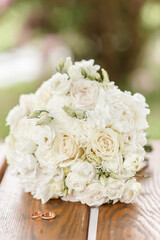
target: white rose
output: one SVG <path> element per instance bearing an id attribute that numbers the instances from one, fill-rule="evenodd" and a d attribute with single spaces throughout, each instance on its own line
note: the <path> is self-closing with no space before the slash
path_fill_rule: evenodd
<path id="1" fill-rule="evenodd" d="M 73 82 L 70 93 L 72 102 L 75 106 L 76 107 L 85 110 L 89 110 L 94 109 L 95 105 L 96 105 L 97 99 L 99 95 L 99 86 L 97 82 L 96 81 L 86 80 L 79 80 L 74 82 Z"/>
<path id="2" fill-rule="evenodd" d="M 120 174 L 123 164 L 123 160 L 122 156 L 117 156 L 117 158 L 109 161 L 103 160 L 102 163 L 103 168 L 108 172 L 112 172 L 118 174 Z"/>
<path id="3" fill-rule="evenodd" d="M 55 138 L 55 133 L 54 129 L 49 126 L 45 125 L 46 126 L 35 126 L 35 128 L 33 130 L 33 134 L 32 138 L 33 138 L 36 144 L 43 148 L 47 148 L 45 149 L 51 148 L 53 142 L 54 136 Z"/>
<path id="4" fill-rule="evenodd" d="M 61 162 L 60 166 L 66 167 L 64 166 L 70 165 L 73 163 L 73 159 L 74 160 L 81 156 L 83 153 L 82 149 L 79 148 L 76 144 L 73 138 L 65 134 L 59 134 L 55 139 L 53 145 L 53 150 L 55 158 L 55 162 L 56 161 L 60 163 Z"/>
<path id="5" fill-rule="evenodd" d="M 126 171 L 135 172 L 139 171 L 141 169 L 142 163 L 144 159 L 140 156 L 137 154 L 127 154 L 129 155 L 125 156 L 125 161 L 124 159 L 123 167 L 124 167 Z"/>
<path id="6" fill-rule="evenodd" d="M 66 184 L 69 189 L 73 189 L 77 191 L 83 191 L 86 185 L 86 180 L 81 176 L 75 172 L 70 172 L 72 173 L 69 173 L 66 179 Z"/>
<path id="7" fill-rule="evenodd" d="M 137 182 L 135 178 L 131 178 L 133 179 L 128 180 L 125 185 L 123 194 L 120 200 L 120 201 L 125 203 L 129 203 L 133 202 L 138 195 L 139 195 L 141 188 L 141 183 Z"/>
<path id="8" fill-rule="evenodd" d="M 115 179 L 110 177 L 108 178 L 107 179 L 106 185 L 103 189 L 103 192 L 104 196 L 108 197 L 111 200 L 115 200 L 121 198 L 122 195 L 124 190 L 125 181 L 121 179 Z"/>
<path id="9" fill-rule="evenodd" d="M 111 160 L 117 156 L 120 150 L 119 134 L 110 128 L 105 128 L 107 129 L 101 129 L 96 131 L 91 138 L 91 142 L 90 147 L 93 152 L 104 160 Z"/>
<path id="10" fill-rule="evenodd" d="M 66 184 L 69 189 L 73 189 L 79 191 L 83 191 L 86 186 L 86 184 L 91 182 L 95 176 L 95 170 L 93 166 L 89 163 L 86 161 L 80 161 L 78 162 L 77 162 L 71 166 L 71 171 L 67 176 L 66 180 Z"/>
<path id="11" fill-rule="evenodd" d="M 100 66 L 98 65 L 94 65 L 94 60 L 92 59 L 87 61 L 85 60 L 83 60 L 79 62 L 75 62 L 75 65 L 71 66 L 68 70 L 68 73 L 72 80 L 76 80 L 84 78 L 83 74 L 82 76 L 82 71 L 85 71 L 86 75 L 91 77 L 94 78 L 97 72 L 100 68 Z"/>
<path id="12" fill-rule="evenodd" d="M 106 202 L 110 201 L 109 200 L 108 198 L 104 196 L 103 192 L 103 188 L 100 182 L 99 181 L 95 181 L 91 183 L 90 183 L 81 194 L 80 197 L 81 202 L 84 204 L 86 204 L 90 206 L 99 206 Z"/>
<path id="13" fill-rule="evenodd" d="M 73 165 L 71 167 L 71 171 L 74 172 L 78 173 L 81 176 L 86 179 L 87 184 L 88 183 L 93 180 L 93 179 L 95 176 L 95 170 L 93 166 L 93 165 L 86 161 L 79 161 L 77 162 Z"/>
<path id="14" fill-rule="evenodd" d="M 48 80 L 48 90 L 52 95 L 57 94 L 62 94 L 64 95 L 68 93 L 70 88 L 70 83 L 71 83 L 69 79 L 68 80 L 68 75 L 66 74 L 56 73 L 52 78 Z"/>

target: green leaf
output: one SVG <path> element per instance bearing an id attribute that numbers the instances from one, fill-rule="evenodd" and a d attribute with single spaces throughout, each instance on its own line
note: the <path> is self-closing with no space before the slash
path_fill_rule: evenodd
<path id="1" fill-rule="evenodd" d="M 151 144 L 146 144 L 144 147 L 145 151 L 148 152 L 152 152 L 153 149 Z"/>
<path id="2" fill-rule="evenodd" d="M 101 71 L 102 71 L 103 81 L 105 82 L 109 82 L 109 77 L 107 71 L 102 68 Z"/>
<path id="3" fill-rule="evenodd" d="M 63 106 L 62 109 L 66 112 L 68 116 L 73 117 L 80 119 L 84 119 L 86 116 L 86 115 L 85 111 L 79 110 L 76 109 L 70 106 Z"/>
<path id="4" fill-rule="evenodd" d="M 64 72 L 68 72 L 68 70 L 73 64 L 71 58 L 72 57 L 67 57 L 65 63 L 64 62 L 64 67 L 63 68 Z"/>
<path id="5" fill-rule="evenodd" d="M 27 115 L 28 120 L 29 119 L 36 118 L 40 118 L 41 113 L 45 112 L 46 113 L 50 113 L 48 111 L 44 110 L 35 110 L 34 112 L 29 115 Z"/>
<path id="6" fill-rule="evenodd" d="M 149 178 L 150 176 L 146 174 L 139 175 L 141 174 L 135 174 L 136 177 Z"/>
<path id="7" fill-rule="evenodd" d="M 110 200 L 106 203 L 108 204 L 112 204 L 113 202 L 113 200 Z"/>
<path id="8" fill-rule="evenodd" d="M 86 72 L 82 67 L 81 72 L 82 75 L 85 79 L 87 77 L 87 73 Z"/>
<path id="9" fill-rule="evenodd" d="M 64 197 L 68 195 L 68 189 L 64 189 L 63 195 Z"/>
<path id="10" fill-rule="evenodd" d="M 120 179 L 120 177 L 116 174 L 111 172 L 109 175 L 110 177 L 116 179 Z"/>
<path id="11" fill-rule="evenodd" d="M 36 126 L 41 125 L 45 125 L 50 123 L 53 119 L 53 117 L 49 116 L 42 116 L 38 122 L 37 120 Z"/>
<path id="12" fill-rule="evenodd" d="M 107 184 L 107 179 L 105 175 L 101 175 L 100 177 L 100 181 L 103 187 L 104 185 L 104 188 Z"/>

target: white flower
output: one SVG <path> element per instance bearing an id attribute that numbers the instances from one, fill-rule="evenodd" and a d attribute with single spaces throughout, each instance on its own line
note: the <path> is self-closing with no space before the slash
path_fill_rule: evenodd
<path id="1" fill-rule="evenodd" d="M 117 156 L 120 150 L 120 146 L 119 137 L 118 133 L 117 133 L 110 128 L 105 128 L 107 129 L 101 129 L 96 131 L 91 138 L 91 143 L 90 147 L 93 152 L 104 160 L 111 160 Z"/>
<path id="2" fill-rule="evenodd" d="M 7 136 L 5 140 L 6 152 L 7 163 L 9 164 L 13 164 L 15 160 L 15 153 L 16 149 L 15 148 L 15 144 L 16 140 L 13 134 L 9 134 L 11 135 Z"/>
<path id="3" fill-rule="evenodd" d="M 37 161 L 33 154 L 35 151 L 37 147 L 35 143 L 32 140 L 19 137 L 16 139 L 16 137 L 12 134 L 6 138 L 7 162 L 10 164 L 15 164 L 16 168 L 18 167 L 19 171 L 27 166 L 28 169 L 31 169 L 37 166 Z M 32 166 L 34 167 L 31 167 Z"/>
<path id="4" fill-rule="evenodd" d="M 95 126 L 91 123 L 89 122 L 85 119 L 80 120 L 75 118 L 68 117 L 66 113 L 65 116 L 62 118 L 60 119 L 63 119 L 63 123 L 59 121 L 59 124 L 57 120 L 56 124 L 56 128 L 58 132 L 64 132 L 64 131 L 68 134 L 66 135 L 72 136 L 73 134 L 76 144 L 81 148 L 86 148 L 90 142 L 90 139 L 92 135 L 95 130 Z M 61 130 L 62 129 L 64 130 Z"/>
<path id="5" fill-rule="evenodd" d="M 69 103 L 69 99 L 68 96 L 54 95 L 53 95 L 48 102 L 47 107 L 48 111 L 52 112 L 54 117 L 56 117 L 56 115 L 54 114 L 61 114 L 61 116 L 59 115 L 59 119 L 62 116 L 63 119 L 64 116 L 65 115 L 63 110 L 62 109 L 63 106 L 65 105 L 69 105 L 70 101 Z"/>
<path id="6" fill-rule="evenodd" d="M 110 123 L 113 129 L 117 130 L 117 131 L 126 133 L 136 129 L 137 130 L 143 130 L 147 128 L 148 124 L 146 118 L 147 114 L 149 114 L 149 110 L 145 107 L 147 107 L 144 101 L 140 98 L 136 96 L 132 96 L 128 91 L 124 93 L 119 90 L 117 90 L 117 94 L 113 100 L 113 95 L 109 104 L 110 110 Z M 109 93 L 112 94 L 112 93 L 113 92 Z"/>
<path id="7" fill-rule="evenodd" d="M 30 139 L 29 139 L 22 137 L 18 137 L 15 144 L 17 150 L 22 151 L 20 152 L 24 152 L 32 154 L 34 153 L 37 147 L 36 143 L 35 143 Z"/>
<path id="8" fill-rule="evenodd" d="M 65 201 L 78 202 L 80 201 L 80 198 L 81 192 L 73 190 L 65 196 L 64 195 L 61 199 Z"/>
<path id="9" fill-rule="evenodd" d="M 34 111 L 35 107 L 37 103 L 37 100 L 35 94 L 22 94 L 20 97 L 19 104 L 21 108 L 22 109 L 26 109 L 27 114 L 29 114 Z"/>
<path id="10" fill-rule="evenodd" d="M 46 168 L 47 170 L 48 171 L 53 169 L 51 168 L 55 168 L 53 167 L 57 166 L 57 162 L 54 157 L 54 155 L 53 148 L 48 148 L 50 149 L 43 148 L 40 146 L 38 146 L 36 151 L 35 154 L 35 155 L 37 159 L 40 164 L 40 165 L 43 169 Z"/>
<path id="11" fill-rule="evenodd" d="M 124 185 L 125 181 L 121 179 L 116 179 L 109 177 L 107 180 L 106 186 L 104 187 L 103 192 L 104 196 L 108 197 L 111 200 L 115 200 L 121 198 L 122 195 L 124 190 Z"/>
<path id="12" fill-rule="evenodd" d="M 120 174 L 121 170 L 123 166 L 123 160 L 122 156 L 117 156 L 117 158 L 109 161 L 103 160 L 102 163 L 103 168 L 108 172 L 112 172 L 118 174 Z"/>
<path id="13" fill-rule="evenodd" d="M 68 73 L 71 79 L 74 81 L 78 80 L 83 78 L 82 71 L 80 67 L 73 65 L 68 69 Z"/>
<path id="14" fill-rule="evenodd" d="M 52 76 L 52 77 L 48 82 L 48 90 L 52 95 L 57 94 L 63 94 L 63 95 L 67 94 L 70 88 L 70 80 L 68 79 L 68 75 L 66 74 L 56 73 L 56 74 Z"/>
<path id="15" fill-rule="evenodd" d="M 93 166 L 89 162 L 85 161 L 80 161 L 76 162 L 72 167 L 71 165 L 71 171 L 74 172 L 78 173 L 79 175 L 84 177 L 84 179 L 85 177 L 88 184 L 94 177 L 95 175 L 95 170 Z"/>
<path id="16" fill-rule="evenodd" d="M 139 171 L 141 169 L 142 163 L 144 159 L 145 158 L 143 158 L 137 154 L 128 154 L 125 158 L 123 165 L 123 167 L 124 167 L 126 171 L 135 172 Z"/>
<path id="17" fill-rule="evenodd" d="M 94 78 L 97 72 L 100 68 L 100 66 L 98 65 L 94 65 L 94 60 L 90 59 L 92 60 L 85 61 L 87 60 L 83 60 L 79 62 L 75 62 L 75 65 L 73 65 L 68 69 L 68 73 L 72 80 L 76 80 L 83 79 L 84 77 L 82 73 L 82 71 L 85 71 L 86 75 L 90 77 Z"/>
<path id="18" fill-rule="evenodd" d="M 84 69 L 87 75 L 93 77 L 95 76 L 97 72 L 100 68 L 100 66 L 98 65 L 94 65 L 94 61 L 95 60 L 91 59 L 87 61 L 85 60 L 83 60 L 79 62 L 75 62 L 75 66 L 77 66 L 81 68 L 82 69 Z"/>
<path id="19" fill-rule="evenodd" d="M 66 184 L 69 189 L 73 189 L 79 191 L 83 191 L 86 186 L 86 184 L 91 182 L 95 176 L 95 170 L 93 166 L 89 163 L 86 161 L 78 161 L 72 166 L 71 167 L 71 171 L 67 176 L 66 180 Z"/>
<path id="20" fill-rule="evenodd" d="M 104 196 L 103 192 L 103 188 L 100 182 L 98 181 L 94 181 L 87 185 L 87 186 L 83 192 L 81 193 L 80 198 L 81 202 L 84 204 L 86 204 L 90 206 L 99 206 L 106 202 L 110 201 L 109 200 L 106 196 Z"/>
<path id="21" fill-rule="evenodd" d="M 52 181 L 47 184 L 43 185 L 43 184 L 37 187 L 36 194 L 35 192 L 34 197 L 37 199 L 41 199 L 43 205 L 45 203 L 50 199 L 55 198 L 58 198 L 63 195 L 63 191 L 64 187 L 63 181 L 57 182 Z"/>
<path id="22" fill-rule="evenodd" d="M 133 130 L 128 133 L 123 134 L 124 142 L 127 144 L 134 144 L 139 146 L 143 146 L 147 144 L 147 142 L 146 133 L 141 130 L 142 131 L 137 131 Z"/>
<path id="23" fill-rule="evenodd" d="M 100 88 L 99 93 L 95 107 L 96 108 L 91 111 L 88 111 L 87 114 L 87 120 L 90 125 L 94 125 L 95 129 L 99 129 L 104 128 L 110 124 L 109 117 L 109 107 L 107 103 L 106 97 L 107 97 L 106 91 L 102 88 Z"/>
<path id="24" fill-rule="evenodd" d="M 37 99 L 37 109 L 46 109 L 46 106 L 50 99 L 51 99 L 52 95 L 48 90 L 48 81 L 45 81 L 37 90 L 35 93 L 35 95 Z"/>
<path id="25" fill-rule="evenodd" d="M 79 80 L 74 82 L 73 82 L 70 93 L 72 102 L 74 104 L 76 108 L 79 108 L 83 110 L 90 110 L 94 108 L 96 104 L 98 96 L 99 96 L 99 86 L 97 82 L 95 81 L 85 80 Z"/>
<path id="26" fill-rule="evenodd" d="M 33 136 L 32 136 L 36 144 L 43 148 L 47 148 L 45 149 L 51 148 L 55 135 L 55 133 L 54 129 L 47 125 L 43 125 L 45 126 L 35 126 L 33 133 Z"/>
<path id="27" fill-rule="evenodd" d="M 57 162 L 61 163 L 60 166 L 65 166 L 70 165 L 73 163 L 73 159 L 74 160 L 81 156 L 83 153 L 82 149 L 79 148 L 76 144 L 73 138 L 72 137 L 65 134 L 58 134 L 54 141 L 53 146 L 54 157 Z"/>
<path id="28" fill-rule="evenodd" d="M 37 161 L 37 160 L 34 156 L 34 155 L 26 153 L 18 152 L 16 152 L 15 159 L 15 163 L 17 172 L 21 172 L 19 173 L 23 172 L 24 169 L 32 170 L 36 168 L 38 164 Z"/>
<path id="29" fill-rule="evenodd" d="M 15 128 L 18 123 L 19 120 L 27 114 L 27 113 L 26 109 L 21 109 L 20 106 L 16 105 L 18 106 L 16 106 L 12 109 L 10 111 L 8 115 L 6 121 L 8 126 L 9 125 L 11 126 L 11 130 Z"/>
<path id="30" fill-rule="evenodd" d="M 120 197 L 120 201 L 125 203 L 129 203 L 133 202 L 138 195 L 139 195 L 141 188 L 141 183 L 137 182 L 135 178 L 131 178 L 133 179 L 127 181 L 125 185 L 123 194 L 121 198 Z"/>
<path id="31" fill-rule="evenodd" d="M 27 115 L 31 113 L 34 109 L 36 102 L 36 98 L 34 94 L 30 94 L 26 95 L 22 95 L 20 96 L 19 105 L 15 106 L 9 113 L 6 120 L 8 126 L 9 125 L 10 125 L 12 131 L 13 130 L 18 126 L 20 120 L 22 119 Z"/>
<path id="32" fill-rule="evenodd" d="M 142 168 L 144 162 L 145 152 L 144 147 L 147 142 L 146 135 L 144 131 L 148 126 L 146 118 L 149 113 L 148 106 L 143 96 L 139 94 L 131 95 L 131 92 L 123 92 L 109 80 L 107 73 L 101 68 L 102 76 L 98 71 L 100 67 L 94 64 L 94 60 L 77 62 L 73 64 L 69 57 L 66 62 L 61 61 L 58 67 L 59 71 L 47 81 L 43 83 L 40 87 L 34 94 L 22 95 L 18 105 L 9 112 L 7 119 L 7 124 L 11 126 L 9 135 L 6 139 L 6 153 L 7 161 L 11 166 L 12 171 L 19 177 L 24 189 L 32 194 L 36 199 L 41 199 L 43 204 L 52 198 L 61 198 L 67 201 L 80 201 L 91 206 L 98 206 L 113 199 L 113 204 L 119 201 L 129 203 L 133 201 L 139 193 L 141 184 L 136 181 L 135 176 L 136 172 Z"/>

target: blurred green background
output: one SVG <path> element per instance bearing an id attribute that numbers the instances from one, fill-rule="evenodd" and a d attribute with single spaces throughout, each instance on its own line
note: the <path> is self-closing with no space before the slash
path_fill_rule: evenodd
<path id="1" fill-rule="evenodd" d="M 0 3 L 0 139 L 2 139 L 7 135 L 9 130 L 5 125 L 5 119 L 9 110 L 18 103 L 19 94 L 32 92 L 46 79 L 51 76 L 57 63 L 60 58 L 70 56 L 75 60 L 95 58 L 96 62 L 105 68 L 108 72 L 111 80 L 115 81 L 118 86 L 123 90 L 128 90 L 144 94 L 151 109 L 151 113 L 148 119 L 151 127 L 147 130 L 152 139 L 160 139 L 160 1 L 153 0 L 148 1 L 140 0 L 136 1 L 120 0 L 70 0 L 66 1 L 62 0 L 1 0 Z"/>

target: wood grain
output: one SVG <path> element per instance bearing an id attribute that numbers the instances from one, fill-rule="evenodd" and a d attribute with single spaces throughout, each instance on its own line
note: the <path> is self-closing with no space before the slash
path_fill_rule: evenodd
<path id="1" fill-rule="evenodd" d="M 100 207 L 98 223 L 97 236 L 97 240 L 154 240 L 152 239 L 159 240 L 160 238 L 160 142 L 154 142 L 153 145 L 154 149 L 152 153 L 148 154 L 149 160 L 149 165 L 143 172 L 148 174 L 152 177 L 142 180 L 142 188 L 141 195 L 137 199 L 134 204 L 126 204 L 118 203 L 114 205 L 104 205 Z"/>
<path id="2" fill-rule="evenodd" d="M 79 203 L 64 202 L 60 200 L 51 200 L 43 206 L 39 200 L 35 200 L 29 193 L 24 193 L 23 190 L 16 177 L 11 176 L 9 169 L 7 169 L 2 181 L 0 188 L 0 239 L 3 240 L 55 240 L 86 240 L 88 231 L 89 209 L 86 205 L 83 205 Z M 57 216 L 54 220 L 45 220 L 39 219 L 35 220 L 31 219 L 31 214 L 35 211 L 54 211 Z"/>
<path id="3" fill-rule="evenodd" d="M 7 164 L 5 158 L 5 148 L 4 144 L 0 144 L 0 183 L 2 179 L 6 168 L 7 166 Z"/>

